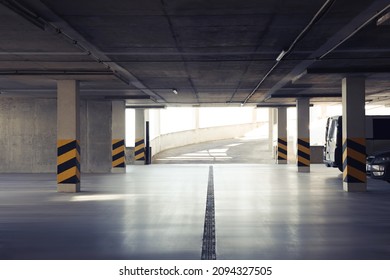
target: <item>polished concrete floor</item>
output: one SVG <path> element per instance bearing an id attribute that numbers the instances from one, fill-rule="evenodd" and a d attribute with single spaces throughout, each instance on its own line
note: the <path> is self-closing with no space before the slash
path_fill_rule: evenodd
<path id="1" fill-rule="evenodd" d="M 82 193 L 72 194 L 56 193 L 55 188 L 55 174 L 0 174 L 0 259 L 201 259 L 209 164 L 185 165 L 171 165 L 128 166 L 126 174 L 82 175 Z M 294 165 L 277 166 L 273 164 L 214 164 L 216 259 L 390 259 L 390 183 L 369 180 L 367 193 L 347 193 L 342 190 L 341 175 L 336 169 L 330 169 L 320 165 L 313 165 L 311 174 L 298 174 Z"/>

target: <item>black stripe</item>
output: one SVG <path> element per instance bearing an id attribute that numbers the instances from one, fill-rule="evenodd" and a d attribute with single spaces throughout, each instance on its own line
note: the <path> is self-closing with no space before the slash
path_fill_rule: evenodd
<path id="1" fill-rule="evenodd" d="M 124 140 L 121 140 L 116 143 L 112 145 L 112 149 L 114 150 L 122 146 L 124 146 Z"/>
<path id="2" fill-rule="evenodd" d="M 112 156 L 112 161 L 114 161 L 120 158 L 125 156 L 125 154 L 123 151 L 117 154 Z"/>
<path id="3" fill-rule="evenodd" d="M 297 164 L 297 166 L 301 167 L 302 166 L 306 167 L 304 166 L 310 166 L 306 164 L 302 162 L 301 163 L 298 159 Z"/>
<path id="4" fill-rule="evenodd" d="M 286 146 L 287 146 L 287 142 L 280 138 L 278 138 L 278 142 Z"/>
<path id="5" fill-rule="evenodd" d="M 347 147 L 352 149 L 359 153 L 364 154 L 362 155 L 366 156 L 366 148 L 365 146 L 358 143 L 352 140 L 348 139 L 343 143 L 343 152 L 345 151 Z"/>
<path id="6" fill-rule="evenodd" d="M 306 154 L 306 153 L 300 150 L 298 150 L 298 156 L 300 156 L 310 161 L 310 154 Z"/>
<path id="7" fill-rule="evenodd" d="M 345 163 L 349 166 L 350 166 L 356 169 L 365 173 L 366 171 L 366 164 L 358 161 L 350 157 L 346 157 L 348 158 L 343 162 Z"/>
<path id="8" fill-rule="evenodd" d="M 285 149 L 278 147 L 278 152 L 280 152 L 287 155 L 287 151 Z"/>
<path id="9" fill-rule="evenodd" d="M 76 140 L 76 148 L 79 155 L 80 155 L 80 146 Z"/>
<path id="10" fill-rule="evenodd" d="M 136 156 L 140 154 L 144 153 L 144 149 L 143 148 L 137 151 L 135 151 L 135 156 Z"/>
<path id="11" fill-rule="evenodd" d="M 78 177 L 77 176 L 73 176 L 63 181 L 57 183 L 62 184 L 75 184 L 80 183 L 80 181 Z"/>
<path id="12" fill-rule="evenodd" d="M 121 163 L 120 163 L 114 166 L 114 168 L 120 167 L 123 168 L 125 167 L 125 163 L 123 162 Z"/>
<path id="13" fill-rule="evenodd" d="M 298 144 L 304 147 L 309 148 L 310 148 L 310 143 L 298 138 L 297 143 L 298 141 Z"/>
<path id="14" fill-rule="evenodd" d="M 62 146 L 57 148 L 58 153 L 56 154 L 59 156 L 60 156 L 74 149 L 77 149 L 77 141 L 75 140 L 71 142 Z"/>
<path id="15" fill-rule="evenodd" d="M 215 214 L 214 191 L 213 170 L 213 166 L 209 166 L 209 171 L 208 183 L 207 194 L 206 207 L 204 227 L 202 248 L 201 259 L 204 260 L 216 260 L 216 247 L 215 224 Z"/>
<path id="16" fill-rule="evenodd" d="M 350 175 L 347 175 L 343 180 L 344 182 L 349 183 L 365 183 L 365 182 L 358 179 Z"/>
<path id="17" fill-rule="evenodd" d="M 135 147 L 140 146 L 138 145 L 144 144 L 144 139 L 140 140 L 135 143 Z"/>
<path id="18" fill-rule="evenodd" d="M 78 158 L 73 158 L 57 166 L 57 174 L 63 173 L 65 171 L 71 168 L 76 167 L 79 169 L 79 163 L 77 159 Z"/>

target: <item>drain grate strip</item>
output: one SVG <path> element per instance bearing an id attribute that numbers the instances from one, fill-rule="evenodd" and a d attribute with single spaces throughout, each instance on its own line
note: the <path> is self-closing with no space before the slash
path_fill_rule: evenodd
<path id="1" fill-rule="evenodd" d="M 201 258 L 203 260 L 216 260 L 216 247 L 215 224 L 215 215 L 214 192 L 213 166 L 209 166 L 209 172 L 207 194 L 206 207 L 204 227 L 203 240 Z"/>

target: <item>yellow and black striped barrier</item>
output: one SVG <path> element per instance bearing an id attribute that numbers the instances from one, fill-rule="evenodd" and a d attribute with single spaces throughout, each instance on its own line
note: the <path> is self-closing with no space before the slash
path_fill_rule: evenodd
<path id="1" fill-rule="evenodd" d="M 57 140 L 57 184 L 76 184 L 80 183 L 80 148 L 79 141 L 70 139 L 65 140 Z"/>
<path id="2" fill-rule="evenodd" d="M 278 151 L 277 158 L 279 160 L 287 160 L 287 138 L 278 138 L 278 142 L 277 153 Z"/>
<path id="3" fill-rule="evenodd" d="M 300 167 L 309 167 L 310 165 L 310 143 L 309 138 L 298 138 L 298 155 L 297 166 Z"/>
<path id="4" fill-rule="evenodd" d="M 124 168 L 126 167 L 125 158 L 125 143 L 124 139 L 113 139 L 112 142 L 112 167 L 115 168 Z"/>
<path id="5" fill-rule="evenodd" d="M 348 138 L 343 140 L 343 181 L 347 183 L 366 183 L 366 153 L 365 138 Z"/>
<path id="6" fill-rule="evenodd" d="M 136 138 L 135 146 L 134 159 L 137 161 L 145 161 L 145 148 L 144 139 L 140 138 L 138 138 L 137 140 Z"/>

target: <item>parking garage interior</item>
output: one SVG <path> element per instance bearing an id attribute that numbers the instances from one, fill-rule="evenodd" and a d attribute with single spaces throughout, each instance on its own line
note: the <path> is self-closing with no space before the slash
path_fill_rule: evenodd
<path id="1" fill-rule="evenodd" d="M 0 0 L 0 249 L 0 260 L 390 260 L 390 184 L 366 175 L 366 155 L 365 116 L 371 113 L 386 115 L 390 101 L 390 0 L 220 1 L 145 0 L 115 1 Z M 317 139 L 314 112 L 320 112 L 323 120 L 330 116 L 332 106 L 338 106 L 338 114 L 342 116 L 342 171 L 323 165 L 323 142 Z M 166 127 L 182 123 L 187 127 L 170 130 Z M 132 110 L 131 122 L 125 115 Z M 325 132 L 325 124 L 317 130 Z"/>

